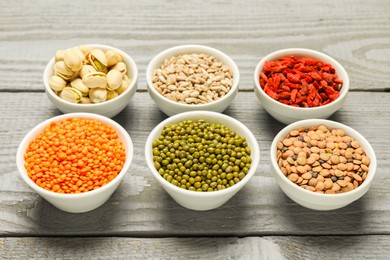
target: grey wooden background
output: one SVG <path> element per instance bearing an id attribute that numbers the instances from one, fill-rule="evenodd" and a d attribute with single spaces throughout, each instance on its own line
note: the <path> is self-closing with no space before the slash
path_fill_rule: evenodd
<path id="1" fill-rule="evenodd" d="M 27 258 L 73 258 L 196 259 L 203 258 L 226 259 L 387 259 L 390 254 L 390 196 L 389 192 L 390 142 L 390 2 L 382 0 L 364 1 L 347 0 L 311 1 L 231 1 L 227 0 L 199 1 L 72 1 L 17 0 L 0 2 L 0 227 L 0 259 Z M 16 150 L 23 136 L 38 123 L 60 113 L 45 96 L 42 79 L 43 69 L 56 50 L 86 43 L 108 44 L 121 49 L 134 57 L 139 69 L 139 89 L 127 107 L 114 119 L 127 129 L 135 144 L 135 155 L 130 170 L 124 181 L 107 203 L 92 212 L 81 214 L 69 214 L 56 209 L 27 187 L 18 175 L 15 163 Z M 240 93 L 225 113 L 238 119 L 251 129 L 259 142 L 261 153 L 260 164 L 255 175 L 247 186 L 222 207 L 211 211 L 199 212 L 188 210 L 176 204 L 158 184 L 149 172 L 144 159 L 143 148 L 149 132 L 166 117 L 156 106 L 146 91 L 145 72 L 147 64 L 155 54 L 169 47 L 183 44 L 202 44 L 217 48 L 231 56 L 237 63 L 241 73 Z M 363 134 L 373 146 L 378 159 L 377 175 L 368 193 L 359 200 L 342 209 L 326 212 L 308 210 L 294 203 L 284 195 L 269 172 L 269 149 L 273 138 L 284 126 L 266 113 L 253 93 L 253 71 L 260 58 L 273 51 L 292 47 L 311 48 L 328 54 L 344 65 L 350 76 L 351 89 L 345 106 L 330 118 L 355 128 Z"/>

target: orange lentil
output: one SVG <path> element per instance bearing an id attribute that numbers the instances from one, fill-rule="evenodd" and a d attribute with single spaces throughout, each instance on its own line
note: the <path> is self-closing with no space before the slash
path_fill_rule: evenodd
<path id="1" fill-rule="evenodd" d="M 125 161 L 125 150 L 115 130 L 110 126 L 101 122 L 96 120 L 77 118 L 71 118 L 57 122 L 53 122 L 44 129 L 29 145 L 26 150 L 24 155 L 25 163 L 24 165 L 30 178 L 39 186 L 50 191 L 61 193 L 78 193 L 87 192 L 91 190 L 97 189 L 113 180 L 119 173 L 122 169 Z"/>

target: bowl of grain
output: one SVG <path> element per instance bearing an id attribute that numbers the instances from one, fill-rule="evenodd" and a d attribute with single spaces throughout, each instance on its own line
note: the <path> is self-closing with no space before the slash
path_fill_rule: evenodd
<path id="1" fill-rule="evenodd" d="M 349 90 L 349 78 L 347 73 L 343 66 L 333 58 L 323 53 L 314 50 L 299 48 L 291 48 L 276 51 L 264 56 L 257 65 L 254 72 L 255 93 L 261 104 L 270 115 L 279 121 L 285 124 L 289 124 L 299 120 L 318 118 L 324 119 L 329 117 L 343 106 Z"/>
<path id="2" fill-rule="evenodd" d="M 98 114 L 109 117 L 113 117 L 122 111 L 129 103 L 136 91 L 138 79 L 138 69 L 136 64 L 130 55 L 119 49 L 111 46 L 96 44 L 89 44 L 72 47 L 66 50 L 58 50 L 55 55 L 49 62 L 45 68 L 43 75 L 43 80 L 45 88 L 45 92 L 50 101 L 63 113 L 72 113 L 81 112 Z"/>
<path id="3" fill-rule="evenodd" d="M 167 49 L 156 55 L 150 62 L 147 68 L 146 76 L 148 92 L 159 108 L 166 114 L 170 116 L 178 113 L 196 110 L 204 110 L 208 111 L 221 112 L 225 110 L 233 100 L 238 91 L 239 77 L 240 77 L 238 68 L 234 61 L 226 54 L 216 49 L 207 46 L 197 45 L 183 45 Z"/>
<path id="4" fill-rule="evenodd" d="M 273 140 L 270 151 L 272 173 L 283 192 L 292 200 L 304 207 L 316 210 L 331 210 L 343 207 L 362 197 L 369 189 L 376 173 L 377 162 L 374 150 L 366 139 L 358 132 L 350 127 L 340 123 L 323 119 L 307 119 L 290 124 L 280 131 Z"/>
<path id="5" fill-rule="evenodd" d="M 174 115 L 163 121 L 152 130 L 147 139 L 145 147 L 145 156 L 148 167 L 156 180 L 163 188 L 178 204 L 189 209 L 201 211 L 214 209 L 224 204 L 247 184 L 255 173 L 259 162 L 260 152 L 256 138 L 246 126 L 232 117 L 219 113 L 208 111 L 191 111 Z"/>
<path id="6" fill-rule="evenodd" d="M 54 206 L 61 210 L 72 213 L 80 213 L 94 210 L 106 202 L 117 188 L 127 173 L 129 169 L 133 154 L 133 146 L 132 141 L 126 130 L 113 120 L 100 115 L 89 113 L 69 113 L 48 119 L 34 127 L 23 139 L 18 148 L 16 156 L 16 162 L 19 173 L 24 182 L 33 190 Z"/>

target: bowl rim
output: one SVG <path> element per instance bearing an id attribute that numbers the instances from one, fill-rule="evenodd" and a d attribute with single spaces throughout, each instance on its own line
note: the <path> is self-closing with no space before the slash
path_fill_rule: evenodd
<path id="1" fill-rule="evenodd" d="M 184 108 L 195 108 L 206 109 L 210 106 L 214 106 L 215 105 L 223 102 L 231 96 L 238 90 L 238 88 L 240 77 L 240 73 L 237 65 L 232 58 L 225 53 L 217 49 L 208 46 L 202 45 L 194 45 L 180 45 L 168 48 L 160 52 L 152 58 L 147 67 L 146 72 L 146 77 L 147 89 L 152 92 L 155 96 L 171 105 L 172 105 Z M 156 62 L 162 58 L 166 59 L 175 56 L 183 54 L 196 53 L 203 53 L 200 51 L 204 51 L 208 54 L 216 57 L 222 63 L 228 65 L 232 69 L 233 75 L 233 81 L 231 89 L 227 93 L 226 95 L 216 100 L 209 102 L 205 104 L 185 104 L 176 102 L 171 100 L 167 98 L 162 95 L 154 88 L 152 78 L 153 71 L 161 65 L 161 63 Z M 227 60 L 229 64 L 223 61 L 218 57 L 223 57 L 223 59 Z"/>
<path id="2" fill-rule="evenodd" d="M 227 115 L 211 111 L 205 111 L 201 110 L 199 111 L 190 111 L 177 114 L 166 119 L 159 123 L 150 133 L 146 141 L 145 148 L 145 156 L 148 167 L 156 179 L 164 188 L 168 188 L 180 194 L 199 198 L 212 197 L 217 197 L 237 192 L 246 185 L 255 173 L 260 161 L 260 149 L 257 140 L 252 132 L 242 123 L 236 119 Z M 252 160 L 251 167 L 245 177 L 238 183 L 228 188 L 211 192 L 198 192 L 184 189 L 174 185 L 163 178 L 154 167 L 152 151 L 151 147 L 153 142 L 160 134 L 164 126 L 185 120 L 190 120 L 194 117 L 201 119 L 203 119 L 208 122 L 212 122 L 213 120 L 202 118 L 205 117 L 210 117 L 215 118 L 219 117 L 223 121 L 227 121 L 237 125 L 237 127 L 245 133 L 245 138 L 254 144 L 253 150 L 251 146 L 251 154 Z"/>
<path id="3" fill-rule="evenodd" d="M 257 64 L 254 73 L 255 90 L 257 89 L 260 94 L 268 101 L 285 109 L 290 109 L 297 112 L 300 111 L 317 111 L 324 110 L 343 101 L 347 95 L 349 90 L 350 83 L 348 74 L 344 67 L 336 60 L 328 55 L 324 53 L 315 50 L 303 48 L 288 48 L 275 51 L 264 56 Z M 285 104 L 273 99 L 267 94 L 264 91 L 260 85 L 259 79 L 260 71 L 262 71 L 265 61 L 271 60 L 271 61 L 287 55 L 294 55 L 299 57 L 306 56 L 320 60 L 324 62 L 329 63 L 334 67 L 338 76 L 343 79 L 343 84 L 340 90 L 340 96 L 335 100 L 325 105 L 320 106 L 316 107 L 296 107 Z"/>
<path id="4" fill-rule="evenodd" d="M 51 76 L 49 72 L 53 67 L 55 63 L 55 56 L 50 60 L 45 67 L 43 75 L 43 79 L 44 85 L 46 92 L 51 96 L 57 101 L 63 103 L 67 105 L 75 108 L 88 107 L 97 107 L 111 104 L 116 102 L 118 98 L 123 97 L 133 89 L 136 85 L 138 78 L 138 68 L 133 58 L 129 55 L 123 51 L 115 47 L 107 45 L 99 44 L 81 44 L 69 48 L 65 50 L 68 50 L 81 45 L 96 48 L 115 50 L 117 52 L 125 59 L 127 59 L 129 64 L 128 73 L 131 71 L 132 75 L 130 84 L 128 88 L 116 98 L 99 103 L 86 104 L 74 103 L 64 100 L 54 93 L 49 84 L 49 79 Z"/>
<path id="5" fill-rule="evenodd" d="M 364 136 L 354 129 L 344 124 L 335 121 L 324 119 L 306 119 L 304 120 L 297 121 L 284 127 L 275 137 L 272 142 L 270 149 L 270 155 L 271 165 L 278 176 L 281 177 L 280 179 L 289 186 L 289 189 L 292 189 L 298 192 L 303 192 L 303 194 L 317 198 L 337 198 L 348 197 L 356 195 L 360 192 L 365 188 L 370 185 L 373 179 L 376 174 L 377 165 L 377 161 L 375 153 L 371 145 Z M 332 129 L 336 128 L 340 128 L 344 130 L 346 134 L 354 139 L 357 137 L 360 139 L 359 144 L 364 150 L 366 154 L 370 154 L 370 164 L 369 169 L 366 180 L 360 185 L 356 189 L 346 192 L 335 194 L 322 194 L 313 192 L 302 188 L 291 181 L 284 175 L 279 166 L 277 160 L 277 150 L 276 146 L 279 141 L 286 136 L 290 131 L 302 128 L 306 129 L 311 126 L 318 126 L 320 125 L 324 125 L 328 128 Z M 303 126 L 308 125 L 310 126 Z"/>
<path id="6" fill-rule="evenodd" d="M 78 112 L 76 113 L 69 113 L 60 115 L 44 120 L 29 131 L 23 138 L 18 147 L 16 154 L 16 162 L 18 171 L 23 180 L 35 191 L 51 197 L 63 199 L 82 198 L 93 196 L 96 194 L 102 193 L 110 188 L 120 182 L 128 171 L 134 154 L 134 146 L 131 138 L 125 129 L 119 124 L 113 120 L 107 117 L 92 113 Z M 25 151 L 28 145 L 38 134 L 42 133 L 43 129 L 51 123 L 61 121 L 68 118 L 83 118 L 97 120 L 114 128 L 117 132 L 119 136 L 122 136 L 122 144 L 126 151 L 126 160 L 121 171 L 119 173 L 114 179 L 105 185 L 100 187 L 97 189 L 82 193 L 62 194 L 47 190 L 41 187 L 28 177 L 27 172 L 24 166 L 24 157 Z"/>

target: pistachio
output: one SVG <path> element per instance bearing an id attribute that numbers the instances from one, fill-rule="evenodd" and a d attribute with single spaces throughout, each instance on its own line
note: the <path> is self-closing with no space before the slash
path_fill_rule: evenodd
<path id="1" fill-rule="evenodd" d="M 55 59 L 56 63 L 58 61 L 63 61 L 64 59 L 64 55 L 65 51 L 63 50 L 58 50 L 55 55 Z"/>
<path id="2" fill-rule="evenodd" d="M 54 74 L 64 79 L 64 80 L 68 80 L 72 77 L 73 73 L 69 68 L 67 68 L 64 61 L 59 61 L 55 63 L 53 68 L 54 72 Z"/>
<path id="3" fill-rule="evenodd" d="M 82 95 L 78 90 L 70 87 L 66 87 L 61 91 L 60 96 L 61 98 L 69 102 L 76 103 L 78 103 L 79 102 Z"/>
<path id="4" fill-rule="evenodd" d="M 89 88 L 86 86 L 85 85 L 80 78 L 76 78 L 78 79 L 75 79 L 70 83 L 71 87 L 75 88 L 75 89 L 79 90 L 84 97 L 88 95 L 89 92 Z"/>
<path id="5" fill-rule="evenodd" d="M 83 104 L 92 104 L 92 103 L 89 97 L 81 97 L 80 99 L 80 103 Z"/>
<path id="6" fill-rule="evenodd" d="M 94 49 L 88 54 L 88 60 L 93 67 L 98 71 L 102 72 L 107 73 L 107 60 L 105 55 L 103 51 L 99 49 Z"/>
<path id="7" fill-rule="evenodd" d="M 89 97 L 92 103 L 98 103 L 103 102 L 107 100 L 107 90 L 104 88 L 91 88 L 89 92 Z"/>
<path id="8" fill-rule="evenodd" d="M 124 75 L 127 73 L 127 68 L 125 63 L 123 62 L 118 62 L 118 63 L 110 69 L 115 70 L 116 70 L 120 72 L 123 76 Z"/>
<path id="9" fill-rule="evenodd" d="M 83 65 L 82 60 L 79 56 L 74 49 L 70 49 L 72 50 L 66 50 L 64 54 L 64 61 L 67 68 L 74 72 L 78 72 L 82 67 Z"/>
<path id="10" fill-rule="evenodd" d="M 118 94 L 122 94 L 129 86 L 130 85 L 130 81 L 128 77 L 126 76 L 128 75 L 124 75 L 123 78 L 122 84 L 119 88 L 115 90 Z"/>
<path id="11" fill-rule="evenodd" d="M 86 54 L 92 51 L 93 48 L 89 46 L 85 45 L 80 45 L 79 48 L 86 58 Z"/>
<path id="12" fill-rule="evenodd" d="M 106 74 L 105 74 L 101 72 L 93 72 L 86 74 L 82 79 L 82 81 L 87 87 L 92 88 L 105 88 L 107 85 L 107 81 Z"/>
<path id="13" fill-rule="evenodd" d="M 108 91 L 107 94 L 107 100 L 109 100 L 113 99 L 119 95 L 116 91 Z"/>
<path id="14" fill-rule="evenodd" d="M 54 75 L 50 77 L 49 82 L 50 87 L 55 91 L 62 91 L 64 87 L 65 89 L 66 83 L 66 81 L 62 78 L 56 75 Z"/>
<path id="15" fill-rule="evenodd" d="M 110 67 L 115 65 L 123 60 L 121 55 L 115 51 L 113 50 L 109 50 L 105 52 L 105 54 L 107 61 L 107 67 Z"/>
<path id="16" fill-rule="evenodd" d="M 79 47 L 75 47 L 73 48 L 72 49 L 72 50 L 81 60 L 84 65 L 86 62 L 86 58 L 84 54 L 80 49 Z"/>
<path id="17" fill-rule="evenodd" d="M 83 65 L 82 69 L 80 70 L 79 75 L 81 78 L 85 75 L 92 72 L 96 72 L 96 70 L 93 66 L 89 65 Z"/>
<path id="18" fill-rule="evenodd" d="M 115 70 L 111 70 L 107 73 L 106 78 L 107 76 L 107 89 L 110 90 L 115 90 L 122 86 L 122 75 L 119 71 Z"/>

